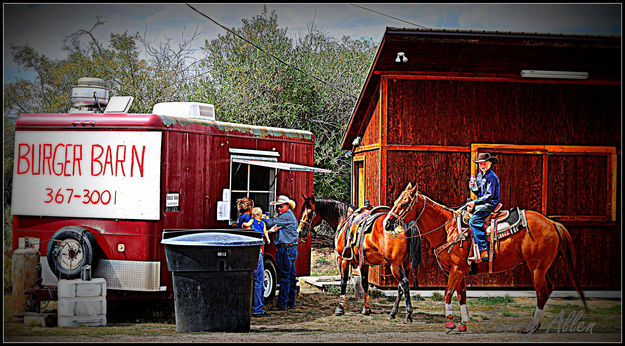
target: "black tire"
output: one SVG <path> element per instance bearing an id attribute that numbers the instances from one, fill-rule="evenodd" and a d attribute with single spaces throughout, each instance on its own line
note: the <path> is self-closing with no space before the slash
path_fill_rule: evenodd
<path id="1" fill-rule="evenodd" d="M 277 285 L 277 273 L 276 266 L 273 261 L 270 257 L 265 257 L 263 262 L 264 268 L 264 291 L 263 295 L 264 295 L 265 304 L 267 304 L 275 298 L 275 294 Z"/>
<path id="2" fill-rule="evenodd" d="M 86 228 L 77 226 L 67 226 L 60 229 L 54 233 L 49 242 L 47 250 L 47 261 L 52 272 L 56 275 L 58 279 L 74 279 L 79 278 L 82 268 L 86 265 L 91 265 L 96 242 L 94 237 Z"/>

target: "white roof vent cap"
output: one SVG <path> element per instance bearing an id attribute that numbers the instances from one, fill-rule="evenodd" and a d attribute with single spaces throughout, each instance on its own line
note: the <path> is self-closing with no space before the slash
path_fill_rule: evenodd
<path id="1" fill-rule="evenodd" d="M 214 106 L 210 104 L 191 102 L 164 102 L 155 104 L 153 108 L 153 114 L 164 116 L 178 117 L 193 118 L 209 120 L 215 120 Z"/>

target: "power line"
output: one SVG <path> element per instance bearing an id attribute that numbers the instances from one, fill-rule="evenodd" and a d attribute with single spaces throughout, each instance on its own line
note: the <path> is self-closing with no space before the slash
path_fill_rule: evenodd
<path id="1" fill-rule="evenodd" d="M 366 8 L 362 6 L 357 5 L 352 3 L 351 5 L 370 11 L 396 20 L 410 24 L 424 29 L 429 29 L 429 28 L 405 20 L 395 17 L 373 10 Z"/>
<path id="2" fill-rule="evenodd" d="M 213 19 L 206 15 L 187 3 L 186 5 L 199 14 L 204 17 L 208 19 L 220 27 L 253 46 L 269 56 L 290 67 L 332 88 L 347 95 L 348 96 L 357 99 L 357 97 L 334 86 L 328 83 L 327 82 L 307 73 L 304 71 L 286 62 L 270 53 L 266 51 L 261 47 L 243 37 L 232 30 L 222 25 Z"/>

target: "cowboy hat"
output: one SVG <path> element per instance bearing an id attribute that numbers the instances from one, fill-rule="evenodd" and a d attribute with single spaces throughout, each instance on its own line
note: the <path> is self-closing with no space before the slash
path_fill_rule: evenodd
<path id="1" fill-rule="evenodd" d="M 494 164 L 498 163 L 498 158 L 490 155 L 490 153 L 480 153 L 477 158 L 477 160 L 473 160 L 473 162 L 478 163 L 486 161 L 490 161 Z"/>
<path id="2" fill-rule="evenodd" d="M 270 205 L 278 205 L 287 204 L 289 205 L 291 209 L 295 209 L 296 205 L 295 201 L 292 200 L 288 197 L 284 195 L 279 195 L 279 196 L 276 201 L 272 201 L 271 200 Z"/>

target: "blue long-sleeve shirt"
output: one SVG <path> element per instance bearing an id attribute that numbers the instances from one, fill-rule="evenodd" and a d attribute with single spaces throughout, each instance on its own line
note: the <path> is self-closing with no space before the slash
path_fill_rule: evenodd
<path id="1" fill-rule="evenodd" d="M 276 217 L 272 218 L 265 219 L 265 225 L 268 230 L 275 225 L 282 227 L 276 233 L 274 240 L 275 245 L 284 244 L 297 244 L 298 237 L 297 230 L 298 226 L 298 222 L 293 213 L 290 209 Z"/>
<path id="2" fill-rule="evenodd" d="M 500 188 L 499 180 L 496 174 L 490 169 L 485 173 L 479 172 L 476 178 L 476 187 L 472 191 L 476 194 L 477 198 L 474 202 L 476 211 L 490 209 L 491 211 L 496 207 L 499 202 Z"/>

